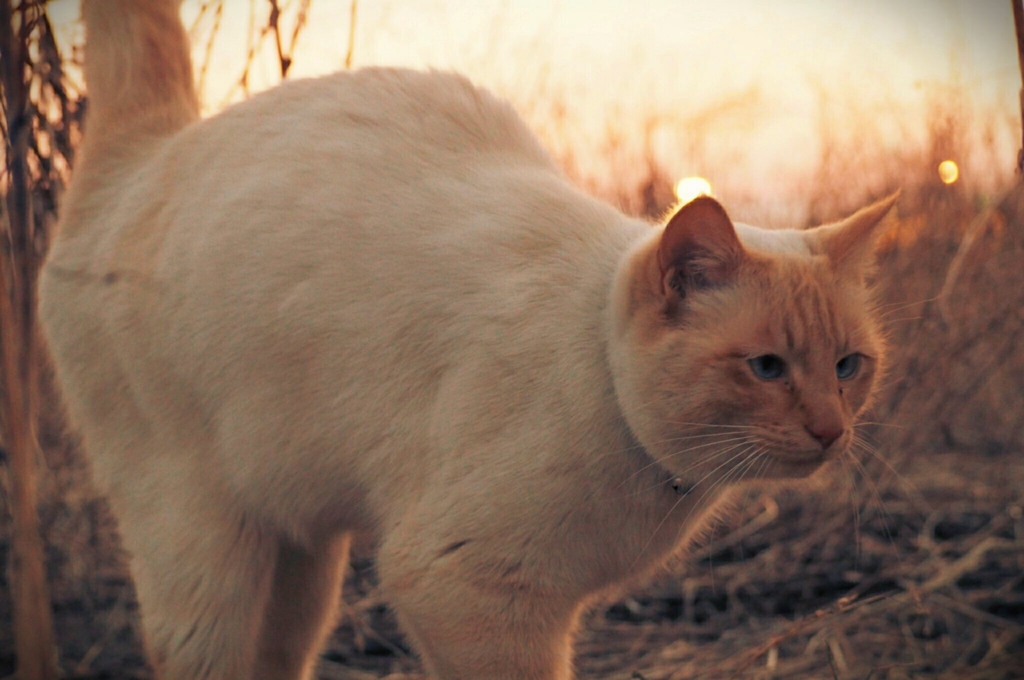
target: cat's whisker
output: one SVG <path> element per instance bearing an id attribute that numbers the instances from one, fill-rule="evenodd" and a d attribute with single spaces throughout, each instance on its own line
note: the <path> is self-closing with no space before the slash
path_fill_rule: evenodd
<path id="1" fill-rule="evenodd" d="M 911 317 L 904 317 L 896 319 L 887 319 L 882 322 L 882 327 L 887 328 L 894 325 L 894 324 L 912 321 L 917 321 L 926 318 L 923 316 L 915 316 Z"/>
<path id="2" fill-rule="evenodd" d="M 900 472 L 878 451 L 876 447 L 865 441 L 855 439 L 855 444 L 857 448 L 883 464 L 896 480 L 905 496 L 913 502 L 921 512 L 928 513 L 932 510 L 930 504 L 919 487 L 912 481 Z"/>
<path id="3" fill-rule="evenodd" d="M 732 481 L 739 482 L 762 454 L 768 450 L 761 446 L 752 453 L 747 454 L 745 458 L 731 468 L 728 473 L 711 485 L 698 500 L 694 507 L 699 506 L 705 497 L 709 496 L 717 489 L 726 489 Z M 722 519 L 721 515 L 712 517 L 712 523 L 705 528 L 707 535 L 712 536 Z M 685 522 L 677 532 L 676 541 L 681 540 L 681 533 L 685 526 Z M 711 561 L 712 579 L 714 566 Z"/>
<path id="4" fill-rule="evenodd" d="M 907 430 L 908 427 L 896 424 L 877 421 L 861 421 L 854 424 L 853 428 L 865 428 L 872 426 L 886 427 L 901 430 Z"/>
<path id="5" fill-rule="evenodd" d="M 719 442 L 715 444 L 733 444 L 724 450 L 704 454 L 698 459 L 682 470 L 677 474 L 684 474 L 722 455 L 754 441 L 751 437 L 742 437 Z M 686 452 L 678 452 L 665 457 L 664 460 L 680 455 Z"/>
<path id="6" fill-rule="evenodd" d="M 853 437 L 853 441 L 856 443 L 862 444 L 867 446 L 871 446 L 872 449 L 875 449 L 871 443 L 867 438 L 865 433 L 861 432 L 854 432 Z"/>
<path id="7" fill-rule="evenodd" d="M 621 486 L 638 475 L 655 466 L 660 465 L 669 459 L 707 447 L 736 442 L 740 442 L 731 448 L 735 448 L 741 446 L 745 443 L 750 441 L 749 437 L 744 436 L 727 439 L 722 441 L 707 442 L 669 454 L 661 458 L 655 460 L 630 474 L 619 486 Z M 704 457 L 692 466 L 677 474 L 682 474 L 710 459 L 717 457 L 722 453 L 716 453 L 709 457 Z"/>
<path id="8" fill-rule="evenodd" d="M 872 501 L 883 517 L 883 522 L 889 516 L 884 506 L 880 491 L 867 469 L 857 456 L 850 453 L 849 460 L 857 471 L 860 473 L 860 477 L 870 488 Z M 888 525 L 886 529 L 888 533 Z"/>
<path id="9" fill-rule="evenodd" d="M 763 452 L 762 449 L 764 447 L 759 447 L 752 452 L 741 462 L 735 475 L 733 481 L 737 482 L 742 481 L 744 477 Z"/>
<path id="10" fill-rule="evenodd" d="M 687 491 L 679 497 L 655 528 L 646 542 L 639 552 L 634 560 L 634 566 L 649 546 L 665 523 L 682 501 L 686 498 L 706 479 L 727 464 L 749 451 L 754 446 L 749 446 L 748 448 L 733 456 L 700 479 Z M 714 489 L 717 484 L 712 484 L 699 499 L 695 502 L 694 507 L 690 509 L 680 526 L 679 531 L 683 531 L 688 524 L 688 521 L 693 512 L 694 508 L 698 506 L 710 490 Z"/>
<path id="11" fill-rule="evenodd" d="M 701 445 L 712 443 L 728 441 L 734 440 L 738 437 L 748 437 L 747 433 L 735 432 L 720 432 L 718 433 L 712 433 L 701 435 L 693 435 L 677 437 L 663 440 L 656 443 L 661 444 L 672 443 L 697 439 L 708 439 L 713 437 L 720 438 L 710 442 L 702 442 Z"/>
<path id="12" fill-rule="evenodd" d="M 755 440 L 747 438 L 739 441 L 726 449 L 722 451 L 707 455 L 695 461 L 687 467 L 677 473 L 684 474 L 710 462 L 711 461 L 733 451 L 743 446 L 754 443 Z"/>
<path id="13" fill-rule="evenodd" d="M 855 433 L 852 442 L 862 450 L 883 464 L 894 476 L 904 489 L 918 499 L 923 498 L 920 489 L 895 468 L 889 460 L 879 452 L 877 447 L 860 435 L 860 433 Z"/>
<path id="14" fill-rule="evenodd" d="M 922 305 L 937 301 L 940 296 L 936 296 L 931 298 L 909 303 L 892 303 L 876 307 L 876 311 L 879 312 L 878 319 L 883 320 L 888 316 L 913 306 L 918 305 Z"/>
<path id="15" fill-rule="evenodd" d="M 717 429 L 750 430 L 757 429 L 757 426 L 751 425 L 724 425 L 701 423 L 673 420 L 675 419 L 667 419 L 663 422 L 668 422 L 677 425 L 695 427 L 703 427 Z"/>
<path id="16" fill-rule="evenodd" d="M 707 473 L 696 482 L 684 496 L 691 493 L 702 483 L 721 469 L 735 460 L 748 455 L 751 451 L 755 449 L 756 445 L 750 445 L 725 461 Z M 705 489 L 700 498 L 696 502 L 694 507 L 697 507 L 705 497 L 727 478 L 730 473 L 734 470 L 736 466 L 740 465 L 743 461 L 736 463 L 728 472 Z M 693 510 L 691 507 L 691 515 Z M 690 517 L 688 513 L 687 519 Z"/>
<path id="17" fill-rule="evenodd" d="M 751 439 L 744 439 L 721 451 L 714 452 L 703 456 L 698 460 L 686 468 L 678 472 L 671 477 L 657 484 L 641 490 L 635 495 L 640 495 L 661 487 L 672 482 L 675 477 L 682 475 L 692 470 L 713 460 L 729 453 L 747 444 L 751 443 Z M 635 473 L 629 477 L 631 478 L 636 475 Z M 667 456 L 664 460 L 673 456 Z"/>
<path id="18" fill-rule="evenodd" d="M 847 450 L 841 457 L 842 466 L 845 471 L 849 486 L 849 499 L 854 521 L 855 539 L 855 559 L 857 564 L 859 564 L 861 546 L 860 525 L 860 505 L 858 498 L 856 475 L 850 460 L 853 454 Z"/>
<path id="19" fill-rule="evenodd" d="M 903 376 L 896 376 L 891 378 L 887 381 L 878 385 L 878 386 L 874 388 L 874 391 L 880 394 L 886 394 L 890 388 L 901 383 L 903 380 Z"/>
<path id="20" fill-rule="evenodd" d="M 665 439 L 651 442 L 649 446 L 654 446 L 664 444 L 670 444 L 681 441 L 696 439 L 704 439 L 714 437 L 731 437 L 740 433 L 730 432 L 723 432 L 721 433 L 711 433 L 699 435 L 689 435 Z M 599 458 L 604 458 L 609 456 L 618 455 L 638 450 L 646 450 L 648 447 L 642 444 L 638 444 L 633 446 L 604 452 L 600 454 Z"/>
<path id="21" fill-rule="evenodd" d="M 758 481 L 762 472 L 764 471 L 766 465 L 770 459 L 771 455 L 769 450 L 767 448 L 763 448 L 761 452 L 758 453 L 758 458 L 760 461 L 757 471 L 753 473 L 752 481 Z"/>
<path id="22" fill-rule="evenodd" d="M 759 467 L 758 471 L 755 475 L 755 480 L 760 479 L 767 470 L 771 462 L 772 457 L 770 451 L 766 448 L 764 452 L 765 454 L 762 461 L 761 465 Z"/>
<path id="23" fill-rule="evenodd" d="M 740 469 L 735 476 L 733 481 L 740 482 L 747 478 L 747 475 L 765 452 L 762 448 L 751 453 L 740 466 Z"/>
<path id="24" fill-rule="evenodd" d="M 631 564 L 631 568 L 635 566 L 652 542 L 660 529 L 675 511 L 677 507 L 681 504 L 688 494 L 682 494 L 673 504 L 662 519 L 656 526 L 648 539 L 638 552 L 636 556 Z"/>
<path id="25" fill-rule="evenodd" d="M 877 486 L 864 465 L 856 456 L 850 455 L 850 459 L 860 472 L 862 477 L 867 483 L 871 489 L 875 504 L 879 512 L 886 538 L 888 539 L 898 562 L 902 565 L 902 560 L 891 529 L 890 524 L 891 517 L 886 509 L 879 490 Z"/>
<path id="26" fill-rule="evenodd" d="M 723 475 L 709 486 L 703 492 L 691 508 L 677 532 L 676 541 L 680 540 L 682 531 L 688 526 L 690 518 L 698 507 L 702 507 L 703 503 L 706 498 L 711 498 L 713 493 L 720 488 L 724 489 L 735 472 L 752 457 L 750 450 L 758 450 L 753 447 L 748 447 L 735 456 L 734 456 L 697 482 L 690 491 L 691 491 L 705 479 L 719 469 L 738 457 L 743 456 L 747 456 L 732 466 L 727 473 Z"/>

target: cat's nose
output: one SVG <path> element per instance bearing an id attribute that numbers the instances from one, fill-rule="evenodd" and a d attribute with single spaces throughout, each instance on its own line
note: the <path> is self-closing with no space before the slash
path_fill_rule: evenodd
<path id="1" fill-rule="evenodd" d="M 844 433 L 844 428 L 838 425 L 830 424 L 813 424 L 804 426 L 810 435 L 820 444 L 823 450 L 826 449 Z"/>

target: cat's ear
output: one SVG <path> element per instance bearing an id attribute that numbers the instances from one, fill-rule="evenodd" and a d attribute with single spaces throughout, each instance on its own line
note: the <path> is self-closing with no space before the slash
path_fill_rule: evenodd
<path id="1" fill-rule="evenodd" d="M 887 217 L 900 196 L 898 191 L 890 196 L 860 210 L 851 216 L 837 223 L 821 226 L 806 232 L 812 251 L 827 256 L 831 262 L 835 271 L 841 275 L 861 280 L 874 265 L 876 244 L 886 222 Z"/>
<path id="2" fill-rule="evenodd" d="M 688 289 L 714 287 L 724 284 L 733 276 L 743 257 L 744 251 L 732 222 L 723 207 L 712 197 L 702 196 L 683 206 L 671 217 L 662 234 L 657 254 L 661 277 L 662 294 L 683 297 Z"/>

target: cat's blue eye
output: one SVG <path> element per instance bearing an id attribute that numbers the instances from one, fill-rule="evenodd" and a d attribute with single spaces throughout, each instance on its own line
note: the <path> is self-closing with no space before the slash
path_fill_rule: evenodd
<path id="1" fill-rule="evenodd" d="M 844 357 L 837 362 L 836 367 L 836 375 L 841 380 L 847 380 L 853 377 L 857 372 L 860 362 L 860 354 L 854 353 Z"/>
<path id="2" fill-rule="evenodd" d="M 747 362 L 756 376 L 763 380 L 773 380 L 778 379 L 784 376 L 786 372 L 786 363 L 781 357 L 772 354 L 768 354 L 752 358 Z"/>

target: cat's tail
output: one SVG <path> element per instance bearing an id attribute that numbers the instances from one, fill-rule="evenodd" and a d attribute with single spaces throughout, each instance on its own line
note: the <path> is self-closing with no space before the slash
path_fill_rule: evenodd
<path id="1" fill-rule="evenodd" d="M 82 14 L 86 30 L 85 74 L 89 103 L 88 126 L 85 143 L 91 145 L 130 147 L 144 142 L 147 138 L 160 137 L 173 133 L 197 119 L 199 114 L 198 98 L 194 89 L 189 40 L 179 15 L 181 0 L 82 0 Z"/>

